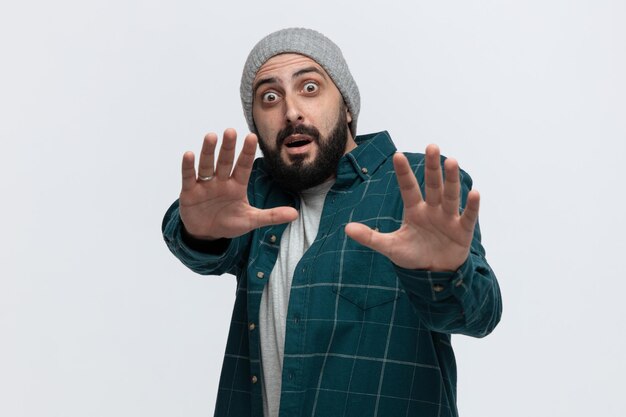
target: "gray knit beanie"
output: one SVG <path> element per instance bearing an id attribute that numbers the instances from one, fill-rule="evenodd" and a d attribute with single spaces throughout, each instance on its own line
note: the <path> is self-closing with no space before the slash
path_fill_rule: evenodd
<path id="1" fill-rule="evenodd" d="M 351 74 L 339 47 L 321 33 L 310 29 L 300 28 L 288 28 L 271 33 L 257 43 L 250 53 L 246 61 L 241 79 L 240 92 L 243 109 L 248 126 L 252 132 L 256 132 L 252 111 L 253 99 L 253 82 L 259 68 L 268 60 L 274 56 L 284 53 L 296 53 L 309 57 L 320 65 L 329 75 L 340 92 L 352 116 L 351 129 L 352 136 L 356 136 L 357 121 L 360 109 L 360 96 L 358 88 Z"/>

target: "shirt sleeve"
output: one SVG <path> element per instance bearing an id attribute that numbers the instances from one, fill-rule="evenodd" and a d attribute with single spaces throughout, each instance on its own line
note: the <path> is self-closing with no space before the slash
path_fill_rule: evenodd
<path id="1" fill-rule="evenodd" d="M 185 231 L 179 213 L 179 203 L 177 199 L 170 207 L 165 214 L 162 225 L 163 237 L 169 250 L 186 266 L 195 272 L 204 275 L 219 275 L 226 273 L 237 275 L 241 268 L 249 238 L 249 233 L 234 239 L 220 239 L 212 244 L 208 243 L 202 244 L 190 240 L 189 236 L 185 237 Z"/>
<path id="2" fill-rule="evenodd" d="M 443 333 L 458 333 L 476 337 L 484 337 L 492 331 L 500 320 L 502 309 L 502 300 L 496 277 L 485 258 L 485 251 L 481 243 L 481 231 L 477 222 L 468 257 L 456 272 L 435 272 L 423 270 L 410 270 L 395 266 L 397 273 L 410 300 L 420 317 L 431 330 Z M 462 192 L 461 205 L 464 207 L 472 182 L 468 174 L 461 172 Z"/>

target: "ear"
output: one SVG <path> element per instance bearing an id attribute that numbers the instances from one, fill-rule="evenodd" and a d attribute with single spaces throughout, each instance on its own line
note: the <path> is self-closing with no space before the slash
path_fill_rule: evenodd
<path id="1" fill-rule="evenodd" d="M 346 119 L 348 124 L 352 122 L 352 117 L 350 112 L 347 106 L 346 107 Z"/>

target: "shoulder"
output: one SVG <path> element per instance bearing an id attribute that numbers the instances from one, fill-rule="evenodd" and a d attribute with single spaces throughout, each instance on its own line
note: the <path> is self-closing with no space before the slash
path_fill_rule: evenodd
<path id="1" fill-rule="evenodd" d="M 283 206 L 294 206 L 293 196 L 282 189 L 273 179 L 262 156 L 254 161 L 248 184 L 248 195 L 249 203 L 254 206 L 260 208 L 269 208 Z"/>
<path id="2" fill-rule="evenodd" d="M 271 176 L 268 170 L 263 157 L 259 157 L 254 161 L 249 180 L 249 186 L 256 188 L 266 186 L 271 182 Z"/>

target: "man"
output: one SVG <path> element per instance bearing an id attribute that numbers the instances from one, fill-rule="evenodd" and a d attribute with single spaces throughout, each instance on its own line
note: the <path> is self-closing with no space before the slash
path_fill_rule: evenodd
<path id="1" fill-rule="evenodd" d="M 437 146 L 429 145 L 425 154 L 398 154 L 387 132 L 355 137 L 360 105 L 359 91 L 338 47 L 320 33 L 305 29 L 286 29 L 268 35 L 253 48 L 245 65 L 240 88 L 243 109 L 251 131 L 235 164 L 235 130 L 227 129 L 216 159 L 217 135 L 206 135 L 196 171 L 192 152 L 183 155 L 181 195 L 164 216 L 163 233 L 169 248 L 186 266 L 201 274 L 231 273 L 237 276 L 237 293 L 216 403 L 215 416 L 362 416 L 456 416 L 456 367 L 449 334 L 460 333 L 478 337 L 486 336 L 500 320 L 501 304 L 497 282 L 484 257 L 477 220 L 480 195 L 471 189 L 471 180 L 451 158 L 442 162 Z M 265 158 L 254 161 L 257 139 Z"/>

